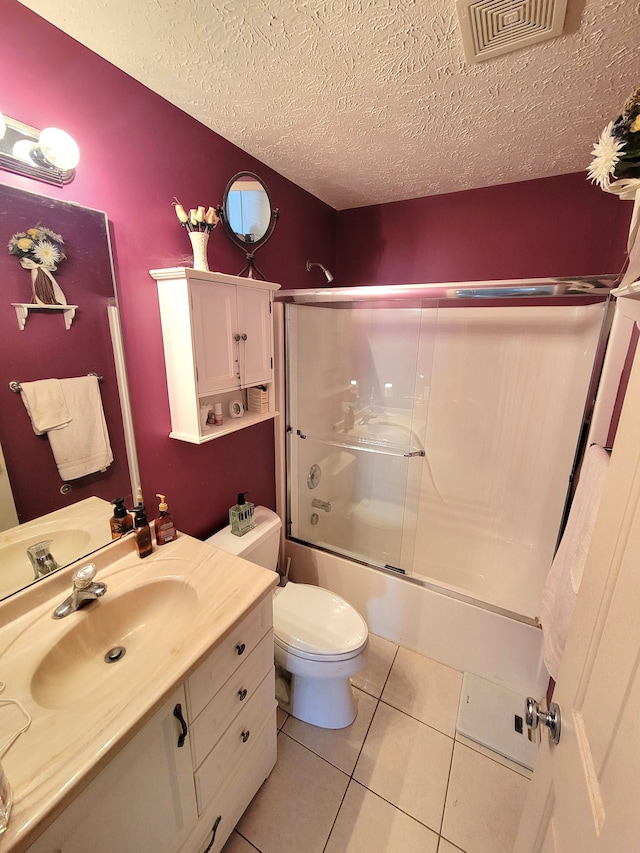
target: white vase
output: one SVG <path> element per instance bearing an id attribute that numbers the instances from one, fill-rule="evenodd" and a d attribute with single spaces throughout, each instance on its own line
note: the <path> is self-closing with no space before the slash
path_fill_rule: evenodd
<path id="1" fill-rule="evenodd" d="M 207 247 L 209 236 L 209 231 L 188 231 L 191 242 L 193 251 L 193 269 L 198 270 L 209 271 L 207 255 Z"/>

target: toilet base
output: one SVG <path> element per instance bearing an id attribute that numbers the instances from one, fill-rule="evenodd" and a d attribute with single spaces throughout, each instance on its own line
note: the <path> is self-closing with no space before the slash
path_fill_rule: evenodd
<path id="1" fill-rule="evenodd" d="M 289 713 L 296 718 L 321 728 L 334 729 L 344 728 L 352 724 L 357 714 L 357 706 L 349 678 L 319 679 L 296 675 L 291 675 L 290 709 Z"/>
<path id="2" fill-rule="evenodd" d="M 321 728 L 338 729 L 347 727 L 355 720 L 357 713 L 357 706 L 349 678 L 320 679 L 291 674 L 276 663 L 276 700 L 281 709 L 295 718 Z"/>

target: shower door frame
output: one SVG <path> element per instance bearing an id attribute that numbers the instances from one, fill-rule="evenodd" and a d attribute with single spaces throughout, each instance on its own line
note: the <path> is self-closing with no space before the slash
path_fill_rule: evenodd
<path id="1" fill-rule="evenodd" d="M 566 500 L 564 522 L 573 487 L 575 473 L 579 468 L 589 438 L 591 421 L 611 322 L 613 302 L 608 295 L 616 283 L 616 276 L 584 277 L 443 283 L 428 285 L 366 286 L 362 287 L 280 291 L 275 300 L 281 303 L 330 307 L 336 302 L 366 307 L 366 303 L 379 304 L 381 300 L 393 303 L 394 307 L 432 307 L 437 299 L 464 305 L 511 304 L 515 305 L 584 304 L 606 302 L 587 395 Z M 286 409 L 286 427 L 281 432 L 281 455 L 284 468 L 284 483 L 279 483 L 279 507 L 286 523 L 283 527 L 283 538 L 331 554 L 336 554 L 377 571 L 396 574 L 395 570 L 318 545 L 291 535 L 291 441 L 287 441 L 292 432 L 291 393 L 282 394 Z M 536 624 L 535 620 L 509 610 L 483 602 L 472 596 L 442 587 L 436 582 L 401 574 L 402 580 L 475 605 L 528 624 Z M 296 377 L 291 358 L 283 362 L 282 375 L 288 389 Z M 288 312 L 282 311 L 284 329 L 282 346 L 288 350 L 291 344 Z"/>

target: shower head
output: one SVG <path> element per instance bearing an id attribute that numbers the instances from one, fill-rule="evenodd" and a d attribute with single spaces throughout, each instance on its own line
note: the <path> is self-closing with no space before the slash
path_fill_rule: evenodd
<path id="1" fill-rule="evenodd" d="M 311 271 L 311 268 L 315 266 L 319 267 L 323 272 L 325 276 L 328 283 L 332 282 L 334 277 L 331 273 L 323 264 L 316 262 L 312 262 L 307 259 L 306 266 L 307 271 Z"/>

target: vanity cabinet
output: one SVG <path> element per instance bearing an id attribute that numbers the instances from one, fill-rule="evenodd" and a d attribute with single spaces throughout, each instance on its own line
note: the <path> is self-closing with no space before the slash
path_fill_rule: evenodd
<path id="1" fill-rule="evenodd" d="M 273 768 L 276 758 L 276 711 L 273 654 L 272 603 L 270 595 L 245 616 L 185 682 L 27 851 L 31 853 L 118 853 L 125 851 L 152 851 L 160 853 L 218 853 L 258 789 Z"/>
<path id="2" fill-rule="evenodd" d="M 279 284 L 181 267 L 149 271 L 157 283 L 172 427 L 171 437 L 195 443 L 201 443 L 272 417 L 276 414 L 273 405 L 273 293 L 279 288 Z M 268 412 L 253 413 L 246 410 L 245 389 L 257 386 L 267 387 L 270 403 Z M 215 402 L 222 405 L 223 425 L 203 425 L 200 410 L 202 405 L 213 408 Z M 245 408 L 244 414 L 237 418 L 230 418 L 229 403 L 240 399 Z"/>

